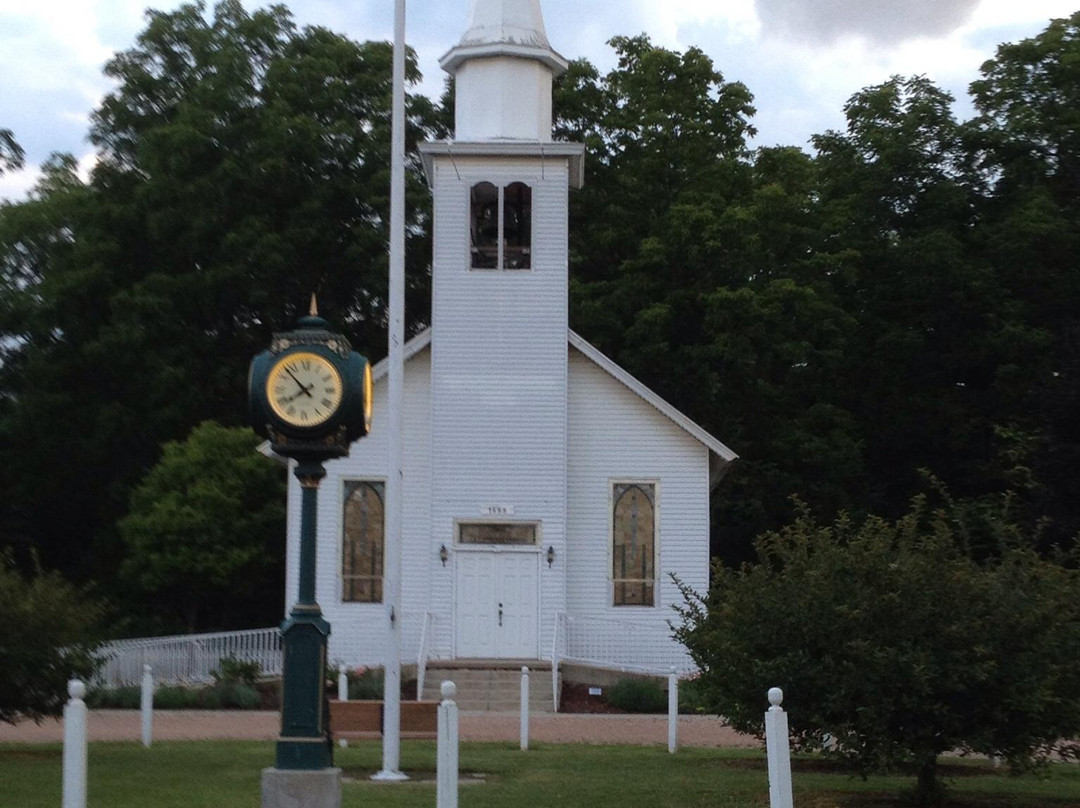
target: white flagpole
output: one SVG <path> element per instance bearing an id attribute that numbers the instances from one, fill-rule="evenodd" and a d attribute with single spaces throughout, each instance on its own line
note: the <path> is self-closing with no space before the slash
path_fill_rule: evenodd
<path id="1" fill-rule="evenodd" d="M 390 236 L 389 267 L 389 357 L 387 419 L 389 438 L 386 507 L 385 582 L 383 595 L 388 628 L 384 683 L 383 760 L 382 770 L 372 777 L 377 780 L 403 780 L 408 778 L 400 770 L 401 611 L 401 566 L 403 530 L 402 463 L 403 453 L 402 420 L 404 401 L 403 389 L 404 301 L 404 158 L 405 137 L 404 126 L 405 0 L 395 0 L 395 15 L 393 61 Z"/>

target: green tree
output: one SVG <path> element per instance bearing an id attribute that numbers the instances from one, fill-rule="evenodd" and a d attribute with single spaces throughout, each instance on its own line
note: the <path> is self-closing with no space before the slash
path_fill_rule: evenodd
<path id="1" fill-rule="evenodd" d="M 126 551 L 114 528 L 136 483 L 158 458 L 162 443 L 181 438 L 203 419 L 238 424 L 246 412 L 243 381 L 250 356 L 267 344 L 273 331 L 291 326 L 316 290 L 322 310 L 344 329 L 357 349 L 378 359 L 384 344 L 392 50 L 387 43 L 357 43 L 321 28 L 297 29 L 284 6 L 246 12 L 239 0 L 223 0 L 209 13 L 204 3 L 185 4 L 170 12 L 151 11 L 135 45 L 109 61 L 105 73 L 117 83 L 93 117 L 91 135 L 100 159 L 88 183 L 80 182 L 70 157 L 55 158 L 28 201 L 0 207 L 0 479 L 6 492 L 0 533 L 7 542 L 38 549 L 43 566 L 64 570 L 72 579 L 109 578 Z M 427 320 L 429 202 L 413 155 L 409 194 L 409 310 L 416 328 Z M 431 102 L 415 96 L 408 101 L 410 143 L 441 132 Z M 418 81 L 414 55 L 409 55 L 406 77 Z"/>
<path id="2" fill-rule="evenodd" d="M 1043 520 L 1047 542 L 1068 540 L 1080 533 L 1080 481 L 1074 471 L 1080 460 L 1080 427 L 1075 416 L 1080 403 L 1080 314 L 1080 277 L 1075 270 L 1080 259 L 1080 12 L 1054 21 L 1038 36 L 998 47 L 996 57 L 982 65 L 982 78 L 971 85 L 971 95 L 979 114 L 966 131 L 990 198 L 981 210 L 981 259 L 991 266 L 1016 297 L 1024 321 L 1041 337 L 1038 345 L 1017 357 L 1002 376 L 1007 414 L 1000 426 L 1013 439 L 1012 451 L 1023 477 L 1022 495 L 1033 515 Z"/>
<path id="3" fill-rule="evenodd" d="M 920 801 L 930 803 L 941 793 L 936 768 L 938 755 L 956 749 L 1001 756 L 1018 765 L 1049 754 L 1059 740 L 1080 733 L 1080 577 L 1076 567 L 1040 559 L 1030 548 L 1009 548 L 1011 530 L 1000 528 L 1005 549 L 999 556 L 979 564 L 969 554 L 969 531 L 958 511 L 931 509 L 918 497 L 909 513 L 894 523 L 873 516 L 858 525 L 843 515 L 833 525 L 819 523 L 806 512 L 780 531 L 762 535 L 757 544 L 759 561 L 736 570 L 717 568 L 711 590 L 702 600 L 689 591 L 676 634 L 701 668 L 707 702 L 738 729 L 761 734 L 766 690 L 773 685 L 784 689 L 792 735 L 800 749 L 821 749 L 826 733 L 837 742 L 837 751 L 865 773 L 900 764 L 917 766 Z"/>
<path id="4" fill-rule="evenodd" d="M 921 483 L 919 469 L 930 468 L 961 497 L 998 493 L 1005 484 L 998 427 L 1005 423 L 1003 383 L 1010 368 L 1021 367 L 1024 354 L 1039 344 L 1039 333 L 1018 314 L 1010 288 L 979 255 L 981 236 L 979 214 L 983 201 L 961 128 L 951 112 L 952 97 L 923 77 L 896 78 L 854 94 L 845 107 L 848 129 L 815 137 L 822 229 L 816 259 L 822 272 L 812 281 L 855 319 L 843 373 L 837 380 L 840 404 L 854 416 L 864 448 L 867 480 L 861 507 L 897 517 Z"/>
<path id="5" fill-rule="evenodd" d="M 752 96 L 742 83 L 726 82 L 707 55 L 695 47 L 681 53 L 655 46 L 645 35 L 613 38 L 610 42 L 618 57 L 617 66 L 602 77 L 588 62 L 575 62 L 555 86 L 555 136 L 586 142 L 589 155 L 589 182 L 571 197 L 571 319 L 574 324 L 589 324 L 586 335 L 615 356 L 620 352 L 622 333 L 637 311 L 673 289 L 708 287 L 711 275 L 697 273 L 701 266 L 672 265 L 659 275 L 649 266 L 632 265 L 642 252 L 665 240 L 670 224 L 682 213 L 730 196 L 730 189 L 744 173 L 738 158 L 746 154 L 745 138 L 751 134 Z"/>
<path id="6" fill-rule="evenodd" d="M 25 153 L 16 140 L 13 133 L 10 129 L 0 128 L 0 176 L 7 171 L 21 169 L 24 163 Z"/>
<path id="7" fill-rule="evenodd" d="M 132 493 L 130 511 L 117 525 L 127 553 L 119 575 L 121 582 L 138 593 L 144 608 L 162 615 L 173 615 L 174 626 L 190 632 L 211 627 L 245 628 L 267 624 L 280 615 L 284 600 L 285 468 L 255 451 L 260 440 L 248 428 L 227 428 L 209 420 L 197 426 L 183 442 L 166 442 L 161 458 Z"/>
<path id="8" fill-rule="evenodd" d="M 88 679 L 97 665 L 94 655 L 101 633 L 104 606 L 90 590 L 73 586 L 56 573 L 37 570 L 32 576 L 23 577 L 6 555 L 0 557 L 0 613 L 4 615 L 0 630 L 0 721 L 14 723 L 22 719 L 39 721 L 43 718 L 60 715 L 67 696 L 67 682 L 71 677 Z"/>

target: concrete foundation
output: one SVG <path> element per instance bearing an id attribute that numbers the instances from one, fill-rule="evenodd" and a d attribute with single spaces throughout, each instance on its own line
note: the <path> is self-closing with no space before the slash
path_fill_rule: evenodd
<path id="1" fill-rule="evenodd" d="M 341 808 L 342 798 L 341 768 L 330 768 L 318 770 L 289 770 L 273 768 L 263 769 L 261 779 L 262 797 L 261 808 Z"/>

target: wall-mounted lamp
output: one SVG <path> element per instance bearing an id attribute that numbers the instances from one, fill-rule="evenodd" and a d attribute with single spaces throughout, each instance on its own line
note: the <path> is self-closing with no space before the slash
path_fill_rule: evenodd
<path id="1" fill-rule="evenodd" d="M 550 569 L 555 559 L 555 551 L 553 546 L 549 545 L 546 555 L 546 559 Z"/>
<path id="2" fill-rule="evenodd" d="M 449 556 L 448 550 L 445 544 L 443 544 L 440 549 L 439 554 L 439 558 L 441 561 L 443 566 L 445 567 Z"/>

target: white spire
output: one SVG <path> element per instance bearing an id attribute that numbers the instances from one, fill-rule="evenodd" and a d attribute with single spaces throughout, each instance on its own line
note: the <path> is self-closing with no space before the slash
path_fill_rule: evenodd
<path id="1" fill-rule="evenodd" d="M 512 3 L 501 0 L 471 0 L 470 27 L 462 37 L 461 45 L 497 42 L 508 42 L 537 47 L 549 48 L 538 0 L 518 0 Z"/>
<path id="2" fill-rule="evenodd" d="M 556 76 L 567 68 L 567 61 L 551 48 L 546 35 L 539 0 L 471 0 L 470 23 L 458 44 L 442 57 L 439 64 L 449 72 L 454 73 L 461 62 L 470 57 L 509 55 L 536 59 L 548 65 Z"/>
<path id="3" fill-rule="evenodd" d="M 458 140 L 551 140 L 551 80 L 566 70 L 568 62 L 551 48 L 546 35 L 539 0 L 471 0 L 470 24 L 460 41 L 440 59 L 440 65 L 456 79 L 455 135 Z"/>

